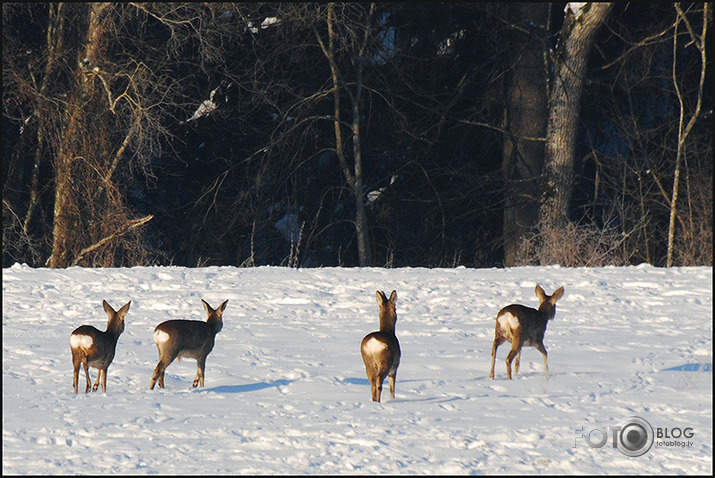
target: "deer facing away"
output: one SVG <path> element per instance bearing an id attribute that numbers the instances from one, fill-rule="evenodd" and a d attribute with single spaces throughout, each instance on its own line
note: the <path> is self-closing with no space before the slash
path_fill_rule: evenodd
<path id="1" fill-rule="evenodd" d="M 548 321 L 554 318 L 556 310 L 555 304 L 564 294 L 563 286 L 558 289 L 550 296 L 537 284 L 535 288 L 535 292 L 540 302 L 538 310 L 518 304 L 511 304 L 501 309 L 497 315 L 495 330 L 495 336 L 492 349 L 490 379 L 494 379 L 494 367 L 497 348 L 505 341 L 511 342 L 511 349 L 506 357 L 507 377 L 512 380 L 511 365 L 512 361 L 515 357 L 515 373 L 519 372 L 521 350 L 523 346 L 531 346 L 540 351 L 543 357 L 546 371 L 548 374 L 547 351 L 543 343 L 544 336 Z"/>
<path id="2" fill-rule="evenodd" d="M 157 380 L 160 388 L 164 388 L 164 371 L 175 359 L 183 357 L 193 358 L 197 360 L 197 374 L 193 382 L 193 387 L 204 386 L 204 372 L 207 355 L 213 350 L 216 335 L 223 328 L 222 315 L 228 301 L 224 301 L 217 309 L 213 309 L 206 301 L 201 300 L 208 315 L 207 322 L 191 320 L 171 320 L 163 322 L 156 327 L 153 336 L 159 352 L 159 364 L 155 367 L 149 388 L 153 390 Z"/>
<path id="3" fill-rule="evenodd" d="M 361 353 L 366 369 L 367 375 L 371 385 L 372 401 L 380 402 L 383 380 L 388 377 L 391 397 L 395 398 L 395 386 L 396 374 L 400 361 L 401 353 L 399 343 L 395 333 L 395 325 L 397 320 L 396 307 L 397 293 L 393 290 L 389 298 L 382 291 L 377 291 L 376 296 L 380 308 L 379 315 L 380 329 L 365 336 L 361 343 Z"/>
<path id="4" fill-rule="evenodd" d="M 93 391 L 97 391 L 101 377 L 102 392 L 106 392 L 107 369 L 112 362 L 115 355 L 116 345 L 119 337 L 124 330 L 124 318 L 130 306 L 131 300 L 116 312 L 104 299 L 103 307 L 109 318 L 106 331 L 103 332 L 90 325 L 82 325 L 73 331 L 70 338 L 70 344 L 72 355 L 73 369 L 73 381 L 74 393 L 78 394 L 79 368 L 84 365 L 86 380 L 86 388 L 85 393 L 89 391 L 91 382 L 88 369 L 90 366 L 98 369 L 97 379 L 93 387 Z"/>

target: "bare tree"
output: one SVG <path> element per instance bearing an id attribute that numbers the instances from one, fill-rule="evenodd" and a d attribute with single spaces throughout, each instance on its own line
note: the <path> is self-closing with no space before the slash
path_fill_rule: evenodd
<path id="1" fill-rule="evenodd" d="M 566 253 L 568 264 L 599 264 L 644 261 L 666 265 L 712 261 L 712 211 L 711 71 L 703 68 L 712 41 L 700 23 L 712 16 L 710 4 L 620 4 L 613 16 L 611 4 L 572 2 L 560 16 L 554 4 L 480 4 L 134 3 L 3 3 L 3 259 L 56 267 L 133 265 L 160 260 L 183 265 L 238 264 L 483 266 L 556 261 Z"/>
<path id="2" fill-rule="evenodd" d="M 592 70 L 592 86 L 584 95 L 585 107 L 582 115 L 587 145 L 582 145 L 584 174 L 579 183 L 579 189 L 593 188 L 588 202 L 576 205 L 590 221 L 603 227 L 618 228 L 622 237 L 621 252 L 634 263 L 644 262 L 667 267 L 670 253 L 672 265 L 712 264 L 712 134 L 711 109 L 706 106 L 712 101 L 711 76 L 703 77 L 702 56 L 712 43 L 709 38 L 702 53 L 692 40 L 691 32 L 700 34 L 701 15 L 712 16 L 711 8 L 703 3 L 690 4 L 680 12 L 671 4 L 622 6 L 618 16 L 613 15 L 607 21 L 608 35 L 599 46 L 601 66 Z M 673 191 L 677 191 L 677 203 L 673 209 Z M 700 115 L 691 116 L 701 103 Z M 685 28 L 686 18 L 692 29 Z"/>
<path id="3" fill-rule="evenodd" d="M 516 265 L 516 256 L 522 238 L 538 225 L 538 209 L 533 205 L 538 203 L 544 154 L 544 146 L 547 118 L 546 100 L 547 88 L 547 66 L 544 60 L 547 51 L 546 38 L 550 5 L 542 3 L 520 3 L 515 6 L 516 22 L 512 31 L 515 47 L 512 51 L 513 67 L 509 73 L 505 104 L 505 127 L 503 161 L 504 189 L 503 225 L 504 243 L 504 265 L 509 266 Z"/>
<path id="4" fill-rule="evenodd" d="M 38 22 L 31 27 L 45 30 L 45 45 L 27 43 L 26 50 L 46 59 L 45 64 L 22 61 L 24 42 L 33 40 L 30 34 L 16 31 L 13 48 L 4 53 L 3 72 L 11 90 L 21 90 L 25 96 L 7 103 L 13 112 L 33 119 L 22 126 L 36 127 L 36 142 L 23 144 L 32 152 L 33 164 L 23 229 L 28 233 L 47 229 L 45 218 L 36 216 L 40 190 L 52 190 L 50 221 L 50 247 L 45 264 L 51 267 L 65 267 L 78 264 L 106 266 L 142 262 L 148 257 L 141 226 L 152 219 L 151 215 L 138 216 L 127 204 L 120 183 L 133 172 L 150 173 L 150 160 L 159 150 L 157 111 L 152 109 L 151 92 L 163 85 L 146 64 L 135 59 L 136 43 L 124 36 L 134 8 L 128 5 L 106 3 L 76 4 L 57 3 L 24 7 L 28 11 L 16 11 L 26 22 L 29 18 Z M 51 170 L 51 184 L 39 185 L 40 170 Z M 40 14 L 43 7 L 47 13 L 46 25 L 31 16 Z M 9 27 L 16 28 L 11 12 L 4 19 Z"/>
<path id="5" fill-rule="evenodd" d="M 667 267 L 672 267 L 674 259 L 674 244 L 677 209 L 681 170 L 683 161 L 686 142 L 691 131 L 699 117 L 702 105 L 707 63 L 706 46 L 707 29 L 709 20 L 709 3 L 704 3 L 700 31 L 696 31 L 680 4 L 676 3 L 677 18 L 674 26 L 673 43 L 672 78 L 679 107 L 679 115 L 676 156 L 675 161 L 672 192 L 670 204 L 670 214 L 668 230 Z M 696 47 L 700 55 L 701 65 L 696 97 L 696 101 L 689 118 L 686 118 L 686 110 L 677 72 L 677 67 L 679 40 L 679 27 L 682 22 L 688 33 L 689 43 Z"/>
<path id="6" fill-rule="evenodd" d="M 170 127 L 181 108 L 181 86 L 178 79 L 187 42 L 196 45 L 206 61 L 217 54 L 210 41 L 218 29 L 209 21 L 218 7 L 104 3 L 58 3 L 3 7 L 4 37 L 10 39 L 8 51 L 3 47 L 3 74 L 10 91 L 23 92 L 15 97 L 4 91 L 6 117 L 16 116 L 23 136 L 34 129 L 36 141 L 17 145 L 32 151 L 33 167 L 27 195 L 15 195 L 6 203 L 16 211 L 24 209 L 23 229 L 28 237 L 39 233 L 50 244 L 45 263 L 51 267 L 65 267 L 73 265 L 113 266 L 146 263 L 150 256 L 145 224 L 153 218 L 152 214 L 138 213 L 127 196 L 129 190 L 140 191 L 142 181 L 153 181 L 152 162 L 159 157 L 172 134 Z M 40 194 L 51 192 L 52 199 L 44 197 L 43 217 L 36 213 L 41 201 Z M 15 23 L 15 16 L 31 28 L 23 32 Z M 40 31 L 45 34 L 44 46 L 37 43 Z M 29 52 L 46 61 L 32 62 Z M 46 171 L 51 175 L 50 183 L 43 175 Z M 200 25 L 210 26 L 199 33 Z"/>
<path id="7" fill-rule="evenodd" d="M 342 16 L 336 17 L 335 3 L 329 3 L 327 7 L 326 21 L 327 29 L 327 43 L 316 30 L 317 40 L 330 66 L 334 104 L 334 115 L 333 120 L 335 135 L 336 153 L 346 180 L 355 197 L 355 226 L 357 238 L 359 262 L 362 267 L 372 265 L 372 254 L 370 244 L 363 171 L 361 124 L 364 73 L 368 43 L 372 34 L 372 21 L 375 10 L 375 4 L 371 3 L 366 16 L 359 26 L 347 22 L 349 12 L 343 10 L 355 8 L 348 5 L 343 5 Z M 336 43 L 341 43 L 351 51 L 352 77 L 342 71 L 337 58 Z M 346 126 L 350 132 L 350 139 L 352 146 L 352 168 L 350 165 L 345 151 L 342 130 Z M 341 98 L 343 94 L 347 96 L 350 106 L 350 120 L 344 120 L 341 108 Z M 344 30 L 336 35 L 336 28 Z"/>
<path id="8" fill-rule="evenodd" d="M 614 4 L 611 3 L 567 3 L 563 27 L 559 30 L 560 39 L 555 54 L 553 79 L 550 86 L 548 107 L 549 115 L 546 136 L 545 160 L 542 183 L 542 202 L 540 208 L 540 229 L 563 229 L 568 222 L 574 183 L 574 168 L 577 125 L 580 113 L 581 95 L 584 83 L 588 57 L 597 32 Z"/>

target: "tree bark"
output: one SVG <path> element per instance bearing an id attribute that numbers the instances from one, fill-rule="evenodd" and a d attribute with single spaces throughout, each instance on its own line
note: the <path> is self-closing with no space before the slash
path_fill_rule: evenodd
<path id="1" fill-rule="evenodd" d="M 54 161 L 55 195 L 52 252 L 47 261 L 48 267 L 57 268 L 67 267 L 73 262 L 72 253 L 79 248 L 79 238 L 86 236 L 86 231 L 80 231 L 80 209 L 72 187 L 75 182 L 81 182 L 81 178 L 73 178 L 73 162 L 81 158 L 86 152 L 86 143 L 89 138 L 84 137 L 87 129 L 89 100 L 92 96 L 92 80 L 82 65 L 101 65 L 101 53 L 104 30 L 102 13 L 111 4 L 107 3 L 94 3 L 88 5 L 89 19 L 83 47 L 76 63 L 73 89 L 68 99 L 64 127 Z M 60 17 L 63 13 L 58 16 L 57 21 L 63 21 Z M 83 187 L 77 183 L 76 187 Z"/>
<path id="2" fill-rule="evenodd" d="M 576 12 L 571 9 L 571 4 L 567 4 L 564 23 L 560 33 L 560 44 L 555 54 L 554 75 L 549 96 L 549 117 L 547 129 L 544 170 L 542 176 L 542 197 L 540 211 L 540 228 L 542 232 L 549 230 L 561 230 L 568 224 L 570 204 L 574 185 L 575 141 L 588 56 L 599 28 L 612 8 L 613 3 L 588 3 Z"/>
<path id="3" fill-rule="evenodd" d="M 355 59 L 356 70 L 355 75 L 355 93 L 351 92 L 340 72 L 335 54 L 335 35 L 333 24 L 336 20 L 335 16 L 334 3 L 329 3 L 328 8 L 327 22 L 328 32 L 328 44 L 326 45 L 318 38 L 322 50 L 330 64 L 333 86 L 334 108 L 334 116 L 333 120 L 336 143 L 336 153 L 347 183 L 353 192 L 356 203 L 355 224 L 357 241 L 359 265 L 363 267 L 372 265 L 372 259 L 369 235 L 369 226 L 365 201 L 360 126 L 361 111 L 360 107 L 363 87 L 363 70 L 365 50 L 369 33 L 369 19 L 375 12 L 375 3 L 371 4 L 369 16 L 365 26 L 365 34 L 361 45 Z M 342 122 L 341 117 L 340 100 L 341 90 L 346 92 L 351 103 L 352 120 L 350 124 L 353 156 L 353 168 L 349 167 L 344 148 L 341 127 Z"/>
<path id="4" fill-rule="evenodd" d="M 504 265 L 508 267 L 516 265 L 516 256 L 522 237 L 538 225 L 538 208 L 540 180 L 544 159 L 544 142 L 547 120 L 546 66 L 544 62 L 546 28 L 550 5 L 542 3 L 520 3 L 515 6 L 517 16 L 514 43 L 521 48 L 515 52 L 515 63 L 508 80 L 505 111 L 505 130 L 509 133 L 505 136 L 503 153 L 504 201 L 503 223 Z"/>
<path id="5" fill-rule="evenodd" d="M 707 62 L 706 50 L 705 46 L 708 22 L 708 3 L 704 4 L 702 30 L 699 36 L 692 28 L 678 2 L 675 6 L 678 17 L 675 24 L 673 38 L 673 53 L 672 76 L 675 90 L 679 105 L 679 116 L 678 141 L 675 162 L 673 185 L 670 207 L 666 267 L 672 267 L 674 263 L 674 249 L 675 227 L 677 212 L 677 204 L 679 189 L 679 181 L 684 153 L 685 142 L 699 115 L 701 109 Z M 678 44 L 678 27 L 681 21 L 685 22 L 691 38 L 691 42 L 695 45 L 701 56 L 701 68 L 697 93 L 697 100 L 696 105 L 689 120 L 685 124 L 685 110 L 683 98 L 678 81 L 676 72 Z"/>

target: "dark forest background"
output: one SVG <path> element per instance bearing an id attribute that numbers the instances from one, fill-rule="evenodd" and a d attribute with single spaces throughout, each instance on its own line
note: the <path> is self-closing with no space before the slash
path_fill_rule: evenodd
<path id="1" fill-rule="evenodd" d="M 712 265 L 713 102 L 712 9 L 708 3 L 270 3 L 4 3 L 2 100 L 3 268 L 19 261 L 37 267 L 167 265 L 200 266 L 217 265 L 494 267 L 524 265 L 598 266 L 649 263 L 657 266 Z"/>

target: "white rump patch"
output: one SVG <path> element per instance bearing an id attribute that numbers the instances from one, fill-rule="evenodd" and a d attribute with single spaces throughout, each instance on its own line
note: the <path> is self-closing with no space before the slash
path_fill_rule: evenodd
<path id="1" fill-rule="evenodd" d="M 382 351 L 387 348 L 387 344 L 372 337 L 365 345 L 365 351 L 370 354 L 378 353 Z"/>
<path id="2" fill-rule="evenodd" d="M 500 327 L 503 331 L 507 331 L 509 332 L 508 336 L 511 336 L 511 331 L 519 327 L 520 323 L 518 317 L 510 313 L 507 312 L 497 318 Z"/>
<path id="3" fill-rule="evenodd" d="M 170 338 L 169 334 L 161 330 L 156 330 L 153 335 L 155 343 L 158 344 L 167 342 Z"/>
<path id="4" fill-rule="evenodd" d="M 88 349 L 92 347 L 93 343 L 93 339 L 91 336 L 80 334 L 72 334 L 70 338 L 70 344 L 72 348 L 77 348 L 82 347 L 80 348 Z"/>

